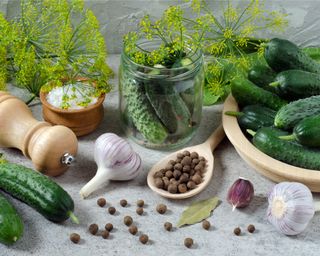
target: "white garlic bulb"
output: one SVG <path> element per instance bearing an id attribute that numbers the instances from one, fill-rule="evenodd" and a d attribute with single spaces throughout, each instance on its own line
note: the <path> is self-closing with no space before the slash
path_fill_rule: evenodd
<path id="1" fill-rule="evenodd" d="M 94 152 L 94 159 L 98 167 L 96 174 L 80 191 L 80 195 L 84 198 L 90 195 L 94 191 L 103 185 L 107 184 L 109 180 L 130 180 L 136 177 L 141 169 L 141 159 L 139 155 L 134 151 L 129 143 L 125 140 L 115 134 L 111 133 L 105 133 L 98 138 L 95 143 Z"/>
<path id="2" fill-rule="evenodd" d="M 267 211 L 267 215 L 268 221 L 274 225 L 278 231 L 284 234 L 289 235 L 295 235 L 301 233 L 307 226 L 309 222 L 314 215 L 315 211 L 312 194 L 310 190 L 304 185 L 300 183 L 294 182 L 283 182 L 274 186 L 273 190 L 271 192 L 268 197 L 269 205 Z"/>

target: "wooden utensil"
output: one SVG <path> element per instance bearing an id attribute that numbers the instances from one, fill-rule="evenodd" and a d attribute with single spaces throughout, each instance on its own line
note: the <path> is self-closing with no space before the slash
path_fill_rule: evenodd
<path id="1" fill-rule="evenodd" d="M 148 174 L 147 178 L 147 182 L 150 188 L 157 193 L 164 197 L 175 199 L 183 199 L 191 197 L 201 192 L 209 183 L 212 177 L 214 165 L 214 158 L 212 152 L 222 140 L 224 137 L 224 130 L 221 124 L 210 136 L 204 143 L 198 145 L 185 148 L 171 154 L 162 159 L 152 167 Z M 174 160 L 179 152 L 182 152 L 186 150 L 192 152 L 197 152 L 199 155 L 204 157 L 207 161 L 206 170 L 204 174 L 203 181 L 195 188 L 189 191 L 184 193 L 174 194 L 168 192 L 162 189 L 156 188 L 154 181 L 154 174 L 161 169 L 163 169 L 170 160 Z"/>
<path id="2" fill-rule="evenodd" d="M 300 182 L 309 187 L 312 192 L 320 192 L 320 171 L 306 169 L 293 166 L 277 160 L 265 154 L 256 148 L 254 146 L 242 132 L 235 117 L 229 116 L 223 114 L 222 120 L 225 132 L 228 138 L 242 158 L 251 166 L 261 174 L 270 179 L 276 182 L 289 181 L 293 181 Z M 238 111 L 238 107 L 237 103 L 233 97 L 229 95 L 224 104 L 223 113 L 227 111 Z"/>
<path id="3" fill-rule="evenodd" d="M 36 169 L 50 176 L 56 176 L 61 174 L 67 170 L 68 166 L 72 161 L 77 151 L 78 142 L 76 136 L 69 128 L 59 125 L 53 126 L 46 122 L 40 122 L 34 119 L 30 110 L 24 102 L 6 92 L 0 91 L 0 147 L 16 148 L 20 149 L 25 156 L 31 159 Z"/>

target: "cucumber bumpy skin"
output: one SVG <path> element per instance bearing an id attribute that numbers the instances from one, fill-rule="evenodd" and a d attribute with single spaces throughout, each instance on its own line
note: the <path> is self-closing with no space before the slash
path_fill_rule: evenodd
<path id="1" fill-rule="evenodd" d="M 0 193 L 0 242 L 9 245 L 14 243 L 22 236 L 24 228 L 23 222 L 20 216 L 17 212 L 13 205 L 2 195 Z"/>
<path id="2" fill-rule="evenodd" d="M 290 41 L 284 39 L 272 38 L 266 45 L 264 55 L 265 59 L 268 64 L 274 71 L 278 72 L 291 69 L 297 69 L 315 73 L 320 73 L 320 64 L 318 63 L 306 54 L 296 45 Z"/>
<path id="3" fill-rule="evenodd" d="M 252 141 L 255 146 L 264 153 L 278 160 L 298 167 L 315 170 L 320 170 L 320 150 L 313 149 L 305 147 L 295 142 L 280 139 L 279 137 L 289 134 L 279 129 L 267 127 L 263 127 L 255 133 Z"/>
<path id="4" fill-rule="evenodd" d="M 320 114 L 320 95 L 316 95 L 318 96 L 314 96 L 307 98 L 298 100 L 291 102 L 280 109 L 278 111 L 275 117 L 275 119 L 274 123 L 275 127 L 280 128 L 285 130 L 289 130 L 293 128 L 298 122 L 307 117 L 318 115 Z"/>
<path id="5" fill-rule="evenodd" d="M 276 95 L 257 86 L 250 81 L 244 78 L 235 78 L 231 83 L 231 91 L 233 96 L 236 100 L 239 105 L 243 107 L 243 106 L 259 104 L 265 106 L 274 110 L 280 109 L 283 105 L 287 104 L 287 102 Z"/>
<path id="6" fill-rule="evenodd" d="M 168 136 L 168 132 L 156 115 L 146 95 L 145 94 L 143 86 L 140 86 L 135 79 L 127 77 L 122 78 L 122 82 L 123 95 L 126 101 L 128 115 L 132 120 L 134 124 L 138 130 L 149 142 L 154 143 L 163 143 Z"/>
<path id="7" fill-rule="evenodd" d="M 62 222 L 66 220 L 70 217 L 73 221 L 77 223 L 77 218 L 73 215 L 74 206 L 74 202 L 68 193 L 56 183 L 46 176 L 36 171 L 18 164 L 6 163 L 4 164 L 0 164 L 0 188 L 33 208 L 49 220 L 55 222 Z"/>

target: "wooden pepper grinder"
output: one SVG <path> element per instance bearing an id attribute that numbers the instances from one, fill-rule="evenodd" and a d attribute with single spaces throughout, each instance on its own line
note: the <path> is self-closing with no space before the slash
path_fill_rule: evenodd
<path id="1" fill-rule="evenodd" d="M 52 176 L 57 176 L 63 173 L 73 161 L 76 154 L 78 145 L 77 138 L 73 132 L 67 127 L 59 125 L 53 126 L 46 122 L 37 121 L 32 115 L 31 111 L 24 102 L 6 92 L 0 91 L 0 147 L 4 147 L 17 148 L 21 150 L 25 156 L 31 159 L 34 165 L 35 169 L 42 172 L 47 175 Z"/>

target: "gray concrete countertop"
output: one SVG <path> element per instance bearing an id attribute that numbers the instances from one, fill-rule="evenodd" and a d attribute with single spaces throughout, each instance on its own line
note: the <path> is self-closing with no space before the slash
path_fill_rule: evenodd
<path id="1" fill-rule="evenodd" d="M 34 255 L 38 256 L 57 255 L 61 256 L 114 255 L 225 255 L 233 256 L 247 255 L 319 255 L 320 216 L 316 214 L 305 231 L 297 236 L 289 237 L 279 234 L 266 219 L 267 200 L 266 195 L 274 183 L 259 174 L 242 160 L 228 140 L 224 139 L 214 153 L 215 159 L 214 175 L 210 184 L 202 193 L 192 198 L 179 201 L 169 200 L 161 197 L 150 190 L 146 183 L 147 174 L 150 167 L 169 152 L 146 149 L 130 141 L 133 147 L 140 155 L 143 161 L 143 169 L 138 177 L 128 182 L 112 182 L 106 187 L 99 190 L 87 199 L 83 201 L 79 195 L 79 190 L 96 173 L 96 165 L 93 159 L 93 147 L 96 138 L 105 132 L 112 132 L 124 137 L 121 129 L 118 108 L 117 78 L 114 81 L 115 89 L 107 96 L 104 104 L 105 110 L 104 120 L 98 129 L 90 135 L 79 138 L 79 147 L 76 164 L 63 175 L 54 179 L 73 197 L 75 204 L 75 213 L 80 221 L 80 225 L 74 224 L 69 220 L 62 224 L 51 223 L 33 209 L 18 201 L 10 198 L 23 218 L 25 225 L 24 235 L 15 245 L 8 247 L 0 244 L 0 256 L 11 256 Z M 165 231 L 163 227 L 164 222 L 169 221 L 175 225 L 184 209 L 191 203 L 198 200 L 205 199 L 214 196 L 218 196 L 222 202 L 208 219 L 213 227 L 208 231 L 202 229 L 201 223 L 180 228 L 176 228 L 171 232 Z M 226 201 L 226 195 L 229 187 L 240 176 L 249 177 L 255 188 L 255 196 L 252 203 L 245 209 L 232 211 L 230 206 Z M 203 142 L 219 124 L 221 120 L 222 105 L 204 107 L 201 125 L 195 136 L 187 145 L 194 145 Z M 141 244 L 137 235 L 133 236 L 128 232 L 128 228 L 122 223 L 124 215 L 131 215 L 139 230 L 149 236 L 150 242 L 145 245 Z M 99 236 L 92 236 L 87 230 L 88 225 L 95 223 L 102 227 L 109 222 L 113 223 L 114 228 L 109 239 L 104 240 Z M 19 151 L 11 149 L 0 149 L 10 161 L 32 167 L 31 161 L 23 157 Z M 146 203 L 144 216 L 135 214 L 137 199 L 143 199 Z M 119 55 L 111 55 L 108 62 L 116 72 L 119 64 Z M 154 209 L 159 202 L 167 205 L 169 210 L 163 215 L 158 214 Z M 82 239 L 80 244 L 73 244 L 69 239 L 69 235 L 74 232 L 80 233 Z M 193 237 L 195 244 L 191 250 L 182 245 L 185 237 Z M 38 120 L 42 119 L 40 103 L 31 107 L 34 115 Z M 97 206 L 96 201 L 100 196 L 107 199 L 107 206 L 103 208 Z M 117 213 L 113 216 L 107 213 L 107 207 L 112 205 L 117 209 Z M 257 232 L 250 234 L 245 230 L 249 224 L 254 224 Z M 234 228 L 239 226 L 242 230 L 242 236 L 235 236 L 233 232 Z M 120 199 L 126 199 L 130 205 L 124 208 L 119 205 Z M 12 93 L 22 95 L 15 88 Z"/>

